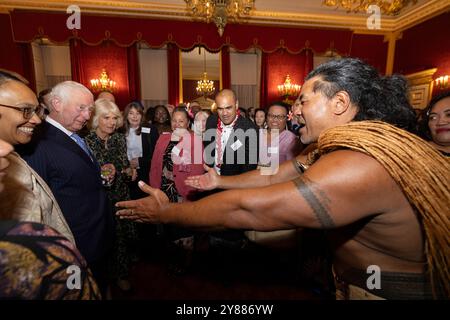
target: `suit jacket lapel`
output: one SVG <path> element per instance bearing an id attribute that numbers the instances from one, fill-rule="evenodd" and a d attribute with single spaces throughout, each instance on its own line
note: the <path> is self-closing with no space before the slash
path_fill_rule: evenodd
<path id="1" fill-rule="evenodd" d="M 85 153 L 79 145 L 66 134 L 57 128 L 50 124 L 46 123 L 48 131 L 47 138 L 53 140 L 67 149 L 76 154 L 88 164 L 96 169 L 99 169 L 99 166 L 93 155 L 92 156 L 94 161 L 91 160 L 89 156 Z"/>
<path id="2" fill-rule="evenodd" d="M 149 153 L 149 147 L 151 144 L 150 134 L 141 132 L 142 150 L 143 157 Z"/>

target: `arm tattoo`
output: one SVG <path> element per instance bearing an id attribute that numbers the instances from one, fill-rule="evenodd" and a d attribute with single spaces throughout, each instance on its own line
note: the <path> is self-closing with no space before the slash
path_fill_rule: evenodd
<path id="1" fill-rule="evenodd" d="M 330 229 L 335 227 L 335 223 L 329 213 L 326 204 L 329 203 L 329 200 L 322 191 L 317 189 L 313 182 L 305 177 L 300 177 L 293 180 L 293 181 L 301 195 L 306 201 L 313 211 L 319 221 L 322 228 L 326 229 Z M 312 190 L 316 188 L 316 193 Z M 319 194 L 319 197 L 315 194 Z"/>

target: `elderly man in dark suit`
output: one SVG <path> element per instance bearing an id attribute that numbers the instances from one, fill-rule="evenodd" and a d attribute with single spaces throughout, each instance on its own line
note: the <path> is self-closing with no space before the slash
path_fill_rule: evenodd
<path id="1" fill-rule="evenodd" d="M 229 89 L 224 89 L 217 94 L 215 98 L 215 102 L 217 109 L 217 113 L 210 116 L 207 120 L 204 138 L 205 153 L 205 163 L 214 168 L 219 175 L 226 176 L 238 175 L 253 170 L 257 168 L 258 158 L 258 131 L 256 126 L 251 120 L 240 115 L 239 110 L 238 101 L 234 92 Z M 242 246 L 247 242 L 243 232 L 239 231 L 225 231 L 213 234 L 210 238 L 210 244 L 214 246 L 217 245 L 228 247 L 238 247 Z"/>
<path id="2" fill-rule="evenodd" d="M 106 259 L 109 246 L 112 242 L 113 218 L 111 208 L 101 182 L 100 167 L 83 140 L 77 134 L 85 125 L 90 118 L 94 107 L 93 95 L 87 88 L 77 82 L 65 81 L 55 86 L 51 91 L 50 104 L 50 112 L 35 138 L 28 148 L 22 152 L 23 157 L 29 164 L 48 184 L 55 196 L 74 235 L 77 247 L 86 259 L 95 277 L 102 288 L 106 287 L 105 275 Z"/>

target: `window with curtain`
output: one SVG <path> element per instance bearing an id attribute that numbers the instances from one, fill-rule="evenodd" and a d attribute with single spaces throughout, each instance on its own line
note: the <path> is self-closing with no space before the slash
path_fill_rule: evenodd
<path id="1" fill-rule="evenodd" d="M 145 107 L 153 107 L 159 104 L 167 104 L 168 102 L 167 54 L 167 50 L 165 47 L 160 49 L 152 49 L 141 45 L 138 51 L 140 68 L 141 92 L 142 101 Z"/>
<path id="2" fill-rule="evenodd" d="M 258 74 L 260 69 L 258 55 L 256 51 L 252 49 L 252 52 L 244 53 L 232 52 L 230 55 L 231 83 L 231 88 L 236 94 L 239 101 L 239 106 L 247 109 L 251 107 L 259 108 L 259 95 L 258 90 L 259 76 Z"/>
<path id="3" fill-rule="evenodd" d="M 47 44 L 43 41 L 38 40 L 32 44 L 33 50 L 34 65 L 36 77 L 37 93 L 45 89 L 50 88 L 61 82 L 72 79 L 70 65 L 70 53 L 69 46 L 59 46 Z"/>

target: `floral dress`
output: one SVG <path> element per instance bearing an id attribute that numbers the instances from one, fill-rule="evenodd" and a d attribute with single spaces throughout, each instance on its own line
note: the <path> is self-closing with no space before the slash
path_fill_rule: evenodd
<path id="1" fill-rule="evenodd" d="M 170 202 L 174 202 L 174 203 L 178 202 L 179 195 L 173 177 L 173 163 L 171 155 L 173 147 L 179 142 L 175 141 L 170 141 L 167 147 L 163 156 L 163 170 L 161 182 L 161 189 L 167 196 Z"/>
<path id="2" fill-rule="evenodd" d="M 20 222 L 9 220 L 1 220 L 0 225 L 0 300 L 6 299 L 25 300 L 37 299 L 42 300 L 99 300 L 101 296 L 97 285 L 85 261 L 73 243 L 50 227 L 42 224 L 31 222 Z"/>
<path id="3" fill-rule="evenodd" d="M 116 170 L 116 175 L 111 187 L 105 188 L 114 210 L 114 215 L 116 210 L 114 206 L 116 202 L 130 199 L 127 183 L 131 178 L 121 171 L 131 166 L 130 165 L 127 156 L 126 138 L 124 134 L 116 132 L 111 135 L 106 141 L 100 139 L 96 133 L 92 130 L 85 138 L 85 140 L 99 164 L 101 166 L 109 163 L 113 164 Z M 136 252 L 131 249 L 135 246 L 138 236 L 137 228 L 135 223 L 131 221 L 118 219 L 115 215 L 116 223 L 116 239 L 114 247 L 113 257 L 114 261 L 111 265 L 111 276 L 116 279 L 128 277 L 130 263 L 136 260 Z"/>
<path id="4" fill-rule="evenodd" d="M 184 201 L 178 192 L 173 176 L 173 169 L 172 150 L 180 141 L 170 141 L 167 147 L 163 156 L 163 168 L 161 180 L 161 190 L 166 194 L 169 199 L 169 201 L 175 203 Z M 175 240 L 186 237 L 190 237 L 193 234 L 191 230 L 180 227 L 169 225 L 163 227 L 166 237 L 171 240 Z"/>

